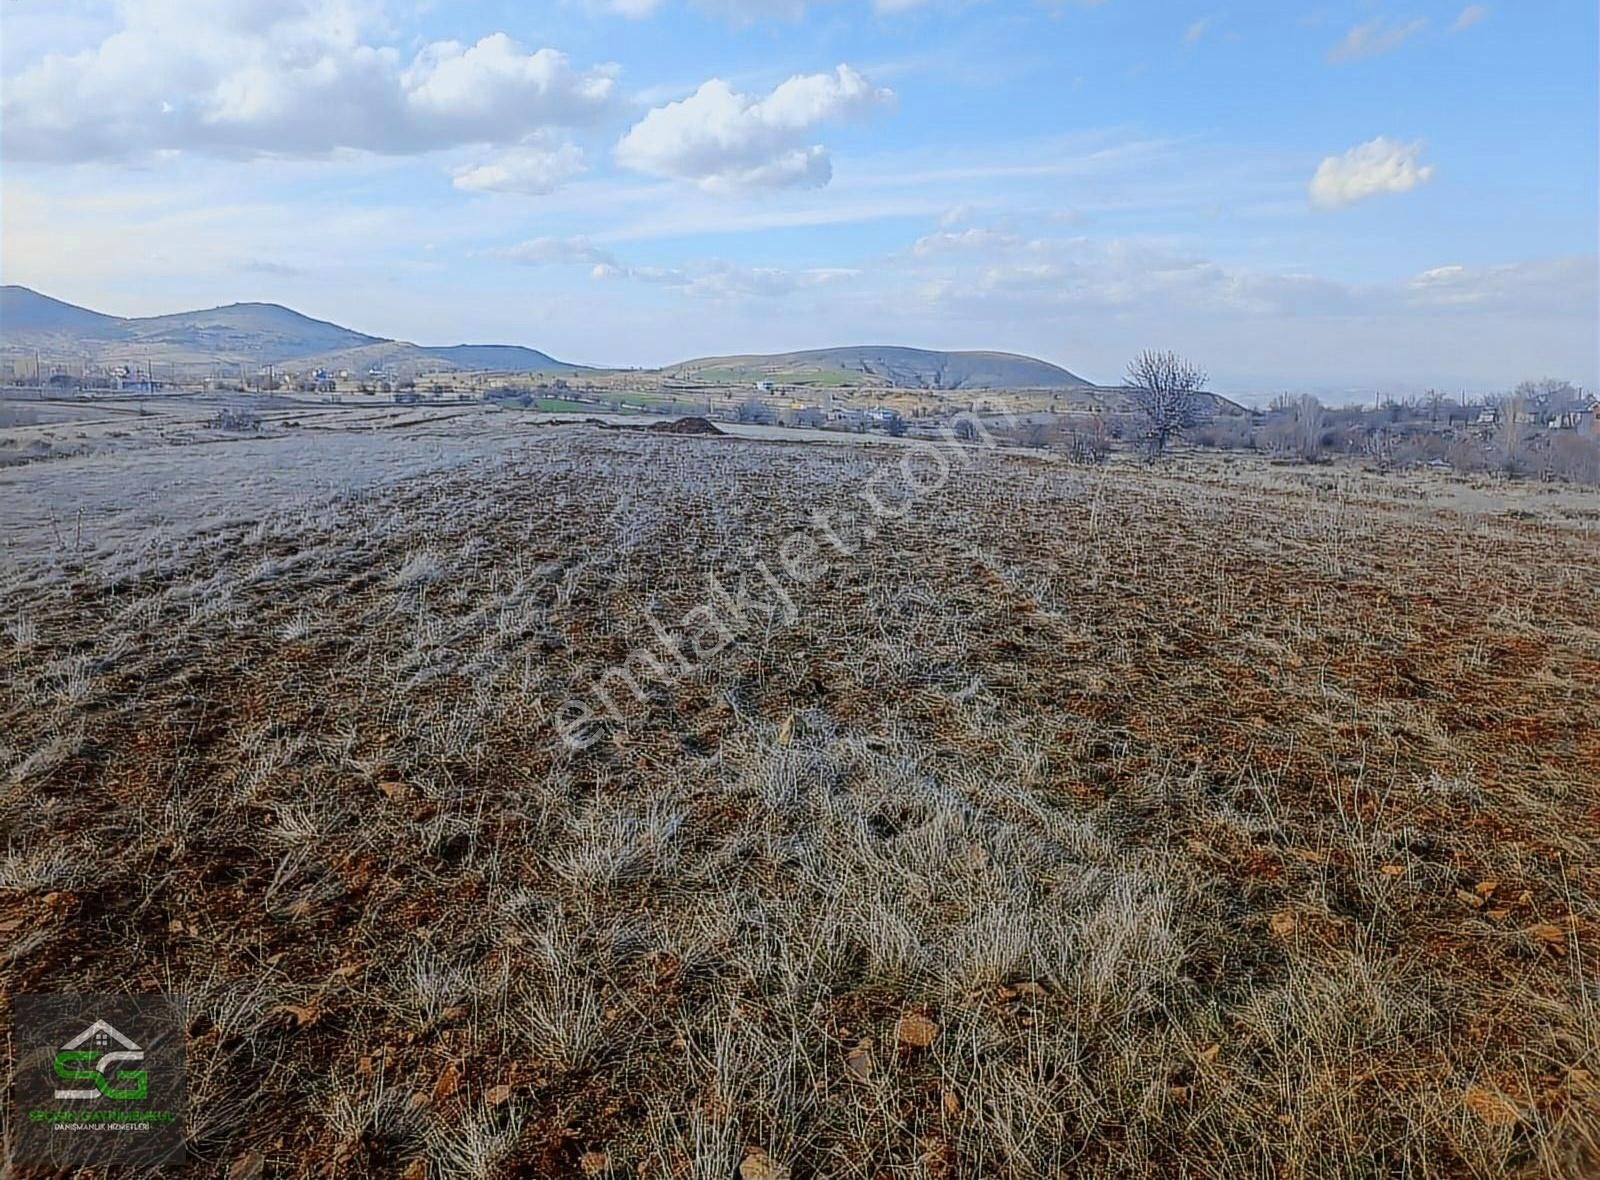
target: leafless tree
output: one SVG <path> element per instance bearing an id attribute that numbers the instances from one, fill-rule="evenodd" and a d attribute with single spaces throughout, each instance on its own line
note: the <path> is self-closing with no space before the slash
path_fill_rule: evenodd
<path id="1" fill-rule="evenodd" d="M 1205 420 L 1207 400 L 1201 391 L 1206 379 L 1205 371 L 1170 351 L 1144 350 L 1128 366 L 1127 379 L 1136 412 L 1142 423 L 1146 457 L 1152 461 L 1163 454 L 1169 442 Z"/>
<path id="2" fill-rule="evenodd" d="M 1568 381 L 1552 378 L 1545 378 L 1537 381 L 1525 381 L 1519 384 L 1513 392 L 1513 396 L 1521 399 L 1527 411 L 1541 418 L 1547 417 L 1574 409 L 1582 403 L 1582 393 Z"/>
<path id="3" fill-rule="evenodd" d="M 1065 447 L 1073 463 L 1096 464 L 1104 462 L 1110 452 L 1110 441 L 1104 416 L 1099 413 L 1082 418 L 1073 419 L 1065 432 Z M 1058 440 L 1063 432 L 1058 428 Z"/>
<path id="4" fill-rule="evenodd" d="M 1274 400 L 1273 408 L 1262 433 L 1264 441 L 1275 452 L 1294 455 L 1303 462 L 1316 463 L 1321 456 L 1323 434 L 1327 424 L 1327 415 L 1321 403 L 1311 394 L 1292 396 L 1286 394 Z"/>
<path id="5" fill-rule="evenodd" d="M 1581 437 L 1570 431 L 1554 432 L 1549 441 L 1549 448 L 1545 458 L 1546 468 L 1553 476 L 1592 486 L 1600 486 L 1600 441 Z"/>
<path id="6" fill-rule="evenodd" d="M 1516 474 L 1522 466 L 1525 434 L 1530 414 L 1526 395 L 1520 391 L 1500 400 L 1497 409 L 1501 468 L 1508 474 Z"/>
<path id="7" fill-rule="evenodd" d="M 1316 397 L 1306 394 L 1298 399 L 1294 408 L 1295 446 L 1302 460 L 1314 464 L 1320 457 L 1323 433 L 1326 425 L 1326 417 L 1323 407 Z"/>

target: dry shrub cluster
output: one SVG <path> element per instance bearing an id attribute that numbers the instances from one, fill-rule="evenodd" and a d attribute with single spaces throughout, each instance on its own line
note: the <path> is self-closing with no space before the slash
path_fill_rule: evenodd
<path id="1" fill-rule="evenodd" d="M 1593 1175 L 1600 1162 L 1597 1094 L 1600 766 L 1600 572 L 1592 532 L 1167 474 L 986 456 L 801 593 L 797 622 L 759 627 L 706 666 L 657 684 L 584 752 L 555 741 L 552 711 L 652 634 L 642 612 L 673 620 L 701 599 L 707 569 L 735 569 L 825 508 L 840 524 L 880 457 L 871 449 L 552 429 L 502 465 L 264 519 L 152 568 L 103 578 L 91 567 L 7 598 L 0 705 L 0 990 L 166 988 L 188 997 L 194 1174 L 236 1175 L 774 1177 Z"/>

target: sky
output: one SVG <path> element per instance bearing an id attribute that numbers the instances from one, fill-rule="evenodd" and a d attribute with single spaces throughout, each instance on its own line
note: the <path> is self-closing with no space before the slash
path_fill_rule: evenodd
<path id="1" fill-rule="evenodd" d="M 365 332 L 426 343 L 520 343 L 579 364 L 657 366 L 700 355 L 866 344 L 1021 351 L 1111 383 L 1141 348 L 1175 348 L 1206 368 L 1217 391 L 1254 399 L 1280 391 L 1490 391 L 1544 375 L 1600 386 L 1598 14 L 1593 0 L 1230 0 L 558 0 L 0 0 L 0 279 L 117 315 L 148 315 L 245 300 L 275 301 Z"/>

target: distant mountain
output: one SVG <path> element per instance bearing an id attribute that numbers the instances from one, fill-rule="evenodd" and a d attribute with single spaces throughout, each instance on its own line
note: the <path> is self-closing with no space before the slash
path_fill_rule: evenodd
<path id="1" fill-rule="evenodd" d="M 266 303 L 238 303 L 210 309 L 122 321 L 128 327 L 128 340 L 150 346 L 163 346 L 226 357 L 238 356 L 277 364 L 310 354 L 346 349 L 380 342 L 381 338 L 350 330 L 329 322 L 314 319 L 279 305 Z"/>
<path id="2" fill-rule="evenodd" d="M 520 346 L 502 345 L 480 345 L 463 344 L 443 347 L 426 347 L 422 350 L 430 356 L 460 368 L 497 371 L 534 371 L 550 369 L 580 367 L 565 364 L 540 351 Z"/>
<path id="3" fill-rule="evenodd" d="M 565 364 L 537 350 L 514 346 L 492 345 L 467 345 L 427 347 L 400 341 L 381 340 L 355 347 L 315 354 L 299 359 L 301 365 L 335 371 L 365 372 L 373 368 L 408 375 L 445 370 L 512 372 L 581 372 L 586 367 Z"/>
<path id="4" fill-rule="evenodd" d="M 194 369 L 227 366 L 287 365 L 364 371 L 375 366 L 406 375 L 448 369 L 526 371 L 577 371 L 584 367 L 562 363 L 535 349 L 502 345 L 460 345 L 431 347 L 365 334 L 270 303 L 252 302 L 151 317 L 126 318 L 110 316 L 45 296 L 21 285 L 0 286 L 0 352 L 15 354 L 38 352 L 48 359 L 110 364 L 137 362 Z"/>
<path id="5" fill-rule="evenodd" d="M 686 379 L 732 382 L 770 380 L 779 383 L 817 385 L 861 384 L 905 388 L 960 390 L 986 388 L 1089 389 L 1094 384 L 1069 371 L 1036 358 L 1011 353 L 978 351 L 948 352 L 892 346 L 856 346 L 764 355 L 742 355 L 699 358 L 668 367 L 663 372 Z"/>
<path id="6" fill-rule="evenodd" d="M 126 321 L 43 295 L 23 286 L 0 285 L 0 332 L 8 336 L 21 332 L 78 334 L 91 338 L 114 338 Z"/>
<path id="7" fill-rule="evenodd" d="M 57 300 L 19 285 L 0 286 L 0 355 L 38 357 L 54 364 L 151 365 L 192 376 L 222 368 L 254 370 L 269 364 L 293 370 L 322 369 L 360 373 L 377 370 L 408 377 L 446 370 L 576 374 L 587 370 L 522 346 L 487 344 L 431 346 L 366 334 L 271 303 L 251 302 L 151 317 L 119 318 Z M 993 351 L 940 351 L 877 345 L 820 349 L 777 354 L 703 357 L 654 371 L 663 378 L 706 383 L 751 384 L 760 381 L 817 387 L 852 386 L 955 391 L 1006 389 L 1079 391 L 1092 400 L 1117 401 L 1116 391 L 1103 389 L 1064 368 L 1029 356 Z"/>

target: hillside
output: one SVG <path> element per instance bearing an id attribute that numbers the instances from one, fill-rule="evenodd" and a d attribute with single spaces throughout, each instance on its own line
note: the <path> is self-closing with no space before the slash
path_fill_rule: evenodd
<path id="1" fill-rule="evenodd" d="M 533 349 L 508 345 L 427 346 L 366 334 L 271 303 L 247 302 L 151 317 L 115 317 L 57 300 L 20 285 L 0 286 L 0 352 L 13 355 L 39 353 L 44 361 L 116 364 L 133 362 L 195 369 L 227 366 L 296 365 L 307 368 L 389 368 L 405 375 L 449 369 L 533 371 L 580 370 Z"/>
<path id="2" fill-rule="evenodd" d="M 351 330 L 329 322 L 315 319 L 279 305 L 266 303 L 238 303 L 210 309 L 126 321 L 129 340 L 152 346 L 165 345 L 191 352 L 259 359 L 263 362 L 281 362 L 314 352 L 344 349 L 379 342 L 380 338 Z"/>
<path id="3" fill-rule="evenodd" d="M 426 347 L 422 349 L 427 355 L 454 367 L 479 370 L 536 371 L 559 369 L 579 369 L 585 367 L 563 363 L 538 350 L 519 346 L 491 344 L 462 344 L 442 347 Z"/>
<path id="4" fill-rule="evenodd" d="M 76 334 L 95 339 L 113 339 L 119 337 L 127 321 L 46 296 L 21 286 L 0 285 L 0 330 L 8 338 L 14 333 Z"/>
<path id="5" fill-rule="evenodd" d="M 38 357 L 47 365 L 155 365 L 195 375 L 221 367 L 253 369 L 265 366 L 359 372 L 377 369 L 407 377 L 448 370 L 563 373 L 589 371 L 532 348 L 495 344 L 426 345 L 364 333 L 272 303 L 246 302 L 150 317 L 116 317 L 54 299 L 20 285 L 0 287 L 0 355 Z M 876 344 L 764 355 L 748 354 L 697 358 L 658 371 L 669 379 L 738 385 L 762 381 L 811 386 L 868 386 L 916 390 L 1034 389 L 1094 391 L 1094 384 L 1065 369 L 1033 357 L 994 351 L 939 351 Z"/>
<path id="6" fill-rule="evenodd" d="M 484 371 L 574 373 L 584 371 L 586 367 L 562 363 L 537 350 L 514 346 L 490 345 L 461 345 L 430 348 L 402 341 L 381 340 L 355 347 L 314 354 L 300 359 L 300 364 L 332 371 L 347 370 L 354 373 L 376 368 L 402 376 L 444 371 Z"/>
<path id="7" fill-rule="evenodd" d="M 1068 389 L 1094 387 L 1091 382 L 1053 364 L 1018 354 L 982 351 L 950 352 L 891 346 L 856 346 L 763 355 L 739 355 L 698 358 L 667 367 L 663 372 L 685 379 L 735 382 L 765 380 L 796 384 L 821 385 L 862 384 L 924 389 L 1031 388 Z"/>

